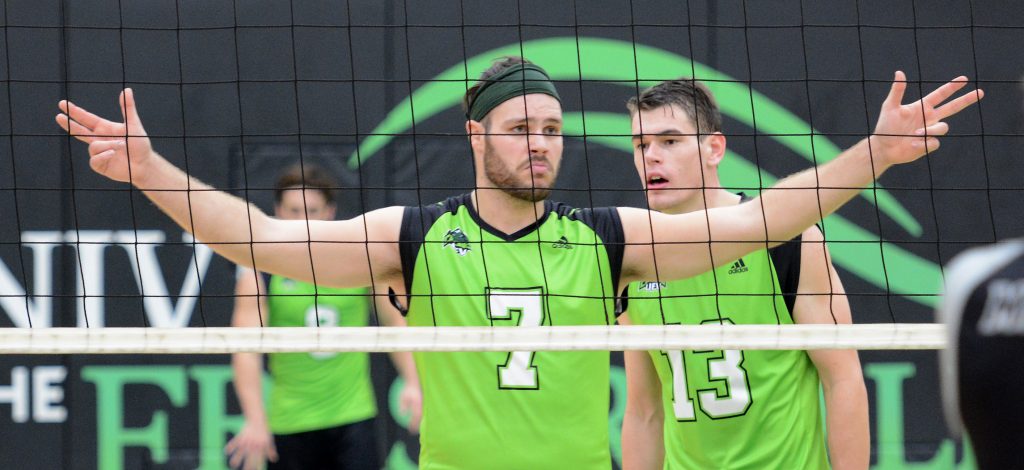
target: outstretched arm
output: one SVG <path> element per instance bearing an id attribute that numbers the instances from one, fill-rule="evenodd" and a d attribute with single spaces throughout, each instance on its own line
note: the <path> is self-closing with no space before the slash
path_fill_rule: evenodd
<path id="1" fill-rule="evenodd" d="M 397 207 L 382 209 L 345 221 L 280 220 L 270 217 L 241 199 L 215 189 L 184 173 L 153 150 L 136 108 L 132 89 L 125 89 L 120 97 L 123 122 L 114 122 L 100 117 L 67 101 L 60 101 L 57 123 L 77 139 L 88 144 L 91 169 L 109 178 L 134 185 L 184 229 L 194 234 L 196 238 L 233 262 L 262 271 L 332 287 L 369 286 L 374 278 L 394 275 L 400 268 L 396 242 L 403 209 Z"/>
<path id="2" fill-rule="evenodd" d="M 789 240 L 836 210 L 893 165 L 911 162 L 939 148 L 938 136 L 947 134 L 949 127 L 942 121 L 983 98 L 982 90 L 972 91 L 946 102 L 953 94 L 967 83 L 965 77 L 960 77 L 940 87 L 920 100 L 906 105 L 901 104 L 906 85 L 904 73 L 898 71 L 890 92 L 883 105 L 874 133 L 844 152 L 833 161 L 786 178 L 757 198 L 739 205 L 677 215 L 669 215 L 636 209 L 619 209 L 627 242 L 622 282 L 657 279 L 670 280 L 692 276 L 729 262 L 749 252 Z"/>

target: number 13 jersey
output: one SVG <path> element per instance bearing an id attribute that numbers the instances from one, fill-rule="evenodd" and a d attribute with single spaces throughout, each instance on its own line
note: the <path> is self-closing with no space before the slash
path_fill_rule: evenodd
<path id="1" fill-rule="evenodd" d="M 819 376 L 806 351 L 742 350 L 649 351 L 660 379 L 665 413 L 665 469 L 828 469 L 819 399 Z M 649 281 L 629 284 L 628 315 L 635 325 L 724 323 L 741 324 L 793 324 L 792 312 L 799 281 L 801 239 L 797 238 L 773 249 L 756 251 L 721 267 L 692 278 L 668 282 Z"/>

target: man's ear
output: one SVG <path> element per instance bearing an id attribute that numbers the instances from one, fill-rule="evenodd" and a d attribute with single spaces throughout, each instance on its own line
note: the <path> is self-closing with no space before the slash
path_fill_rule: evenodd
<path id="1" fill-rule="evenodd" d="M 719 165 L 725 154 L 727 143 L 725 135 L 720 132 L 716 132 L 707 136 L 706 135 L 704 144 L 707 150 L 705 159 L 707 166 L 716 167 Z"/>
<path id="2" fill-rule="evenodd" d="M 474 120 L 467 120 L 465 126 L 466 131 L 470 144 L 474 151 L 483 151 L 483 142 L 486 129 L 482 123 Z"/>
<path id="3" fill-rule="evenodd" d="M 466 126 L 465 124 L 467 135 L 472 138 L 475 135 L 483 135 L 486 129 L 483 123 L 478 121 L 472 120 L 471 119 L 466 121 Z"/>

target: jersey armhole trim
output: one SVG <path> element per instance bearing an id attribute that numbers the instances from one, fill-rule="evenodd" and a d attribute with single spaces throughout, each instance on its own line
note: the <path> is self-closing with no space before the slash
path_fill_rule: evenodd
<path id="1" fill-rule="evenodd" d="M 625 247 L 625 236 L 621 220 L 617 209 L 613 207 L 607 207 L 587 209 L 575 209 L 563 204 L 556 204 L 553 208 L 558 215 L 581 221 L 594 231 L 598 239 L 605 249 L 608 258 L 612 289 L 610 296 L 617 297 L 620 292 L 619 283 L 621 276 Z M 616 317 L 621 312 L 616 307 Z"/>
<path id="2" fill-rule="evenodd" d="M 259 272 L 259 275 L 263 282 L 264 287 L 264 291 L 261 293 L 257 287 L 257 292 L 258 296 L 269 297 L 272 283 L 272 275 L 268 273 L 263 272 Z"/>
<path id="3" fill-rule="evenodd" d="M 416 262 L 426 234 L 434 223 L 444 214 L 448 212 L 453 212 L 468 199 L 468 195 L 453 197 L 439 203 L 423 206 L 409 206 L 405 207 L 400 227 L 399 242 L 399 251 L 403 278 L 406 290 L 406 309 L 408 307 L 412 289 L 413 279 Z"/>
<path id="4" fill-rule="evenodd" d="M 620 316 L 628 311 L 629 293 L 629 284 L 621 289 L 621 293 L 616 299 L 616 305 L 615 314 L 616 318 L 620 317 Z"/>
<path id="5" fill-rule="evenodd" d="M 768 251 L 775 274 L 781 291 L 777 294 L 782 296 L 791 322 L 795 323 L 793 316 L 800 280 L 803 242 L 802 244 L 802 234 L 782 244 L 769 249 Z"/>

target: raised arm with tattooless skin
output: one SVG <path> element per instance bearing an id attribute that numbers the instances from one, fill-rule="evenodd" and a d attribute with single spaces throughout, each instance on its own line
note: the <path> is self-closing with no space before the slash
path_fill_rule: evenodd
<path id="1" fill-rule="evenodd" d="M 89 146 L 91 168 L 110 179 L 131 183 L 198 239 L 232 261 L 265 272 L 336 287 L 383 285 L 406 291 L 409 326 L 495 326 L 502 312 L 530 312 L 538 324 L 603 325 L 612 324 L 616 287 L 637 279 L 676 278 L 708 271 L 712 259 L 719 264 L 764 246 L 766 240 L 786 241 L 830 213 L 892 165 L 915 159 L 938 146 L 934 136 L 947 132 L 941 120 L 980 98 L 980 92 L 939 105 L 963 84 L 948 84 L 916 105 L 899 106 L 905 84 L 899 72 L 875 134 L 828 164 L 787 179 L 749 204 L 674 217 L 635 209 L 576 209 L 546 200 L 556 180 L 563 149 L 563 111 L 556 87 L 542 67 L 517 57 L 499 59 L 465 95 L 466 131 L 472 153 L 476 190 L 419 208 L 384 208 L 347 221 L 283 221 L 269 217 L 239 199 L 212 189 L 179 170 L 153 150 L 141 122 L 131 89 L 121 94 L 122 124 L 101 118 L 66 101 L 60 103 L 59 125 Z M 608 395 L 594 392 L 608 383 L 608 352 L 534 352 L 495 356 L 479 352 L 416 354 L 423 392 L 425 428 L 421 429 L 421 466 L 488 468 L 494 455 L 502 455 L 508 468 L 537 468 L 554 461 L 571 468 L 607 468 L 610 461 L 607 426 Z M 601 257 L 588 250 L 538 250 L 536 244 L 515 242 L 561 232 L 579 240 L 592 240 Z M 543 266 L 562 266 L 574 276 L 548 276 Z M 558 367 L 525 367 L 532 361 Z M 920 129 L 929 136 L 905 137 Z M 408 250 L 398 250 L 400 236 Z"/>
<path id="2" fill-rule="evenodd" d="M 946 102 L 957 90 L 966 86 L 967 78 L 961 76 L 945 84 L 918 101 L 902 105 L 907 80 L 902 72 L 896 72 L 891 89 L 882 106 L 874 133 L 845 151 L 832 161 L 787 177 L 757 198 L 739 205 L 676 215 L 670 215 L 638 209 L 619 208 L 626 234 L 627 249 L 623 269 L 623 283 L 639 280 L 672 280 L 699 274 L 769 244 L 774 246 L 798 235 L 822 218 L 835 211 L 894 165 L 911 162 L 939 148 L 939 137 L 948 133 L 949 125 L 942 121 L 983 98 L 984 94 L 979 88 Z M 642 141 L 642 134 L 634 137 L 634 141 Z"/>
<path id="3" fill-rule="evenodd" d="M 213 188 L 188 175 L 156 152 L 152 147 L 137 110 L 133 89 L 124 89 L 119 98 L 124 122 L 114 122 L 100 117 L 68 101 L 60 101 L 57 123 L 77 139 L 88 144 L 91 169 L 115 181 L 128 182 L 140 190 L 184 229 L 194 234 L 197 240 L 210 246 L 219 254 L 238 264 L 291 278 L 333 287 L 356 287 L 370 285 L 374 279 L 381 280 L 394 276 L 401 269 L 396 244 L 402 208 L 384 208 L 345 221 L 283 220 L 271 217 L 239 198 Z"/>

